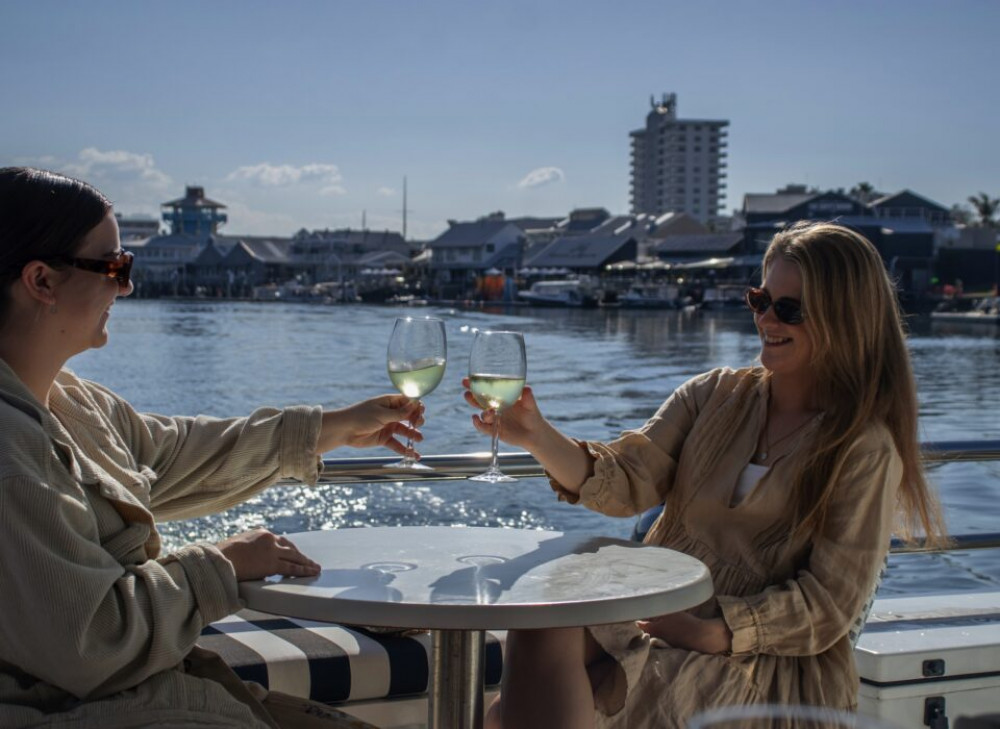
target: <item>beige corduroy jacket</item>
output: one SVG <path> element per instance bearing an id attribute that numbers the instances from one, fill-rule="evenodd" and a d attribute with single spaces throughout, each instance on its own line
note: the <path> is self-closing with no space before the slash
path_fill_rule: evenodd
<path id="1" fill-rule="evenodd" d="M 240 609 L 233 566 L 213 544 L 195 544 L 163 556 L 154 520 L 190 517 L 223 510 L 250 497 L 283 476 L 314 483 L 318 475 L 317 441 L 321 422 L 320 407 L 262 408 L 245 418 L 175 417 L 141 414 L 113 392 L 64 370 L 58 375 L 46 410 L 5 363 L 0 359 L 0 726 L 121 727 L 148 726 L 262 727 L 249 708 L 216 683 L 186 673 L 183 662 L 204 625 Z"/>

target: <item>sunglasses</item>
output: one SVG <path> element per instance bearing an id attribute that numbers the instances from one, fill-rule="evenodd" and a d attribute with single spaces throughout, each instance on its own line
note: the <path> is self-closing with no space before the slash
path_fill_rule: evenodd
<path id="1" fill-rule="evenodd" d="M 54 259 L 54 260 L 84 271 L 96 273 L 115 279 L 121 292 L 128 290 L 130 282 L 130 274 L 134 258 L 133 253 L 122 250 L 112 259 L 94 259 L 70 257 Z"/>
<path id="2" fill-rule="evenodd" d="M 763 316 L 772 306 L 776 317 L 780 322 L 790 325 L 800 325 L 804 320 L 801 303 L 797 300 L 785 297 L 773 300 L 768 292 L 760 288 L 750 287 L 745 291 L 745 299 L 748 306 L 756 315 Z"/>

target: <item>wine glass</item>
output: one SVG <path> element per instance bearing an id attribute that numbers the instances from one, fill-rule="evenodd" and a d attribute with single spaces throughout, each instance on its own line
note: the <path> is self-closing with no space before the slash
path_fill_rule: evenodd
<path id="1" fill-rule="evenodd" d="M 442 379 L 446 364 L 446 334 L 443 320 L 431 317 L 417 318 L 397 318 L 389 342 L 387 352 L 387 367 L 389 377 L 395 387 L 405 396 L 417 400 L 433 391 Z M 406 452 L 402 460 L 386 465 L 385 467 L 419 470 L 433 470 L 419 462 L 413 457 L 412 438 L 407 438 Z"/>
<path id="2" fill-rule="evenodd" d="M 492 458 L 490 467 L 484 473 L 470 477 L 470 480 L 490 482 L 506 482 L 516 480 L 502 473 L 498 466 L 498 443 L 501 413 L 503 409 L 515 403 L 520 397 L 526 379 L 526 359 L 524 339 L 521 333 L 509 331 L 477 331 L 471 350 L 469 365 L 470 390 L 477 402 L 484 410 L 489 409 L 494 411 L 492 435 Z"/>

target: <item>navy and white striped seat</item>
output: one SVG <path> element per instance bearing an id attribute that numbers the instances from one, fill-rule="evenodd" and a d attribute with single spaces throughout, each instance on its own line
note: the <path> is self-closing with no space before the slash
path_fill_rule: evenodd
<path id="1" fill-rule="evenodd" d="M 419 695 L 427 691 L 430 642 L 429 633 L 399 634 L 370 632 L 359 627 L 279 616 L 247 609 L 209 625 L 203 631 L 197 645 L 219 654 L 243 680 L 256 681 L 268 689 L 331 704 Z M 502 669 L 502 646 L 497 636 L 487 633 L 486 650 L 486 684 L 490 687 L 499 683 Z"/>

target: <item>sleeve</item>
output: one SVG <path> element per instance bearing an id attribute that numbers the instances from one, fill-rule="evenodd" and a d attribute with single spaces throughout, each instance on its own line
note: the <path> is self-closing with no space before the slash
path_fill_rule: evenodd
<path id="1" fill-rule="evenodd" d="M 814 538 L 806 566 L 785 583 L 770 586 L 760 593 L 746 597 L 718 596 L 723 617 L 733 634 L 732 653 L 737 654 L 763 654 L 796 656 L 815 655 L 827 650 L 845 635 L 866 601 L 888 551 L 903 463 L 886 435 L 880 448 L 850 456 L 823 531 Z"/>
<path id="2" fill-rule="evenodd" d="M 322 409 L 317 406 L 296 406 L 284 409 L 260 408 L 247 417 L 223 419 L 206 416 L 176 417 L 137 413 L 126 401 L 105 390 L 112 400 L 104 402 L 115 410 L 114 416 L 140 467 L 150 468 L 156 474 L 150 493 L 150 507 L 158 520 L 188 518 L 223 510 L 250 498 L 279 479 L 288 477 L 312 484 L 318 479 L 321 460 L 316 451 L 322 420 Z"/>
<path id="3" fill-rule="evenodd" d="M 236 580 L 230 564 L 212 545 L 194 544 L 163 560 L 148 560 L 138 564 L 122 565 L 100 545 L 95 516 L 84 493 L 65 493 L 36 478 L 19 475 L 0 479 L 0 592 L 4 597 L 0 611 L 0 654 L 5 662 L 80 698 L 100 697 L 132 687 L 154 674 L 177 665 L 194 644 L 203 626 L 239 609 Z"/>
<path id="4" fill-rule="evenodd" d="M 719 371 L 714 371 L 687 381 L 673 392 L 653 416 L 638 430 L 625 432 L 611 443 L 579 442 L 594 459 L 594 475 L 582 484 L 579 496 L 570 492 L 553 480 L 549 482 L 561 499 L 573 503 L 581 502 L 590 509 L 612 516 L 630 516 L 662 503 L 672 488 L 682 448 L 708 396 L 714 388 Z"/>

